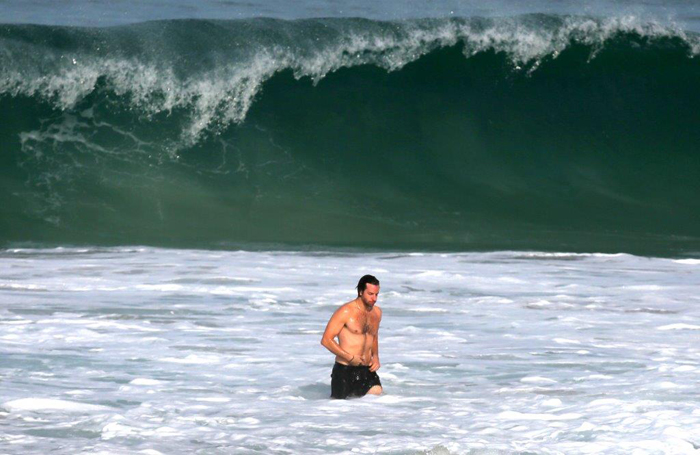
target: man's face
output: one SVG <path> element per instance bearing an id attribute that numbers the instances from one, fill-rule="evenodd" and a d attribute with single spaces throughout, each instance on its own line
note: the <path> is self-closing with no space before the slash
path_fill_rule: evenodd
<path id="1" fill-rule="evenodd" d="M 377 301 L 380 288 L 379 286 L 367 283 L 364 292 L 359 296 L 364 304 L 372 308 Z"/>

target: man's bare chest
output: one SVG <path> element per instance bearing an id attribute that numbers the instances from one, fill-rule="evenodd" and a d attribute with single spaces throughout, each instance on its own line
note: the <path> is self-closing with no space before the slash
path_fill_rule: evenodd
<path id="1" fill-rule="evenodd" d="M 345 328 L 351 333 L 357 335 L 375 335 L 377 327 L 377 323 L 376 318 L 374 318 L 370 315 L 356 314 L 349 318 L 347 324 L 346 322 Z"/>

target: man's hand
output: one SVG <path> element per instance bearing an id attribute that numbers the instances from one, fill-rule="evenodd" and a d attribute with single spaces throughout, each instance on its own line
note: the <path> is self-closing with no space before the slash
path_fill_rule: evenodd
<path id="1" fill-rule="evenodd" d="M 376 357 L 372 357 L 372 359 L 370 365 L 370 371 L 373 372 L 377 371 L 380 367 L 381 366 L 380 363 L 379 359 Z"/>

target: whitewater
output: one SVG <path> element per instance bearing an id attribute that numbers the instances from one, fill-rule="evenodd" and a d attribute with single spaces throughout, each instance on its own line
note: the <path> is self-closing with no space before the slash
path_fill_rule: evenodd
<path id="1" fill-rule="evenodd" d="M 330 251 L 215 251 L 142 247 L 64 248 L 41 249 L 17 248 L 3 250 L 0 257 L 0 379 L 0 444 L 2 453 L 112 454 L 227 453 L 343 453 L 438 454 L 528 453 L 549 454 L 594 453 L 696 453 L 700 442 L 700 410 L 697 406 L 700 260 L 642 257 L 625 254 L 590 254 L 525 252 L 457 253 Z M 385 313 L 380 332 L 381 377 L 385 395 L 344 401 L 329 399 L 333 356 L 320 345 L 321 334 L 335 307 L 355 297 L 353 286 L 364 273 L 374 273 L 381 281 L 380 305 Z"/>

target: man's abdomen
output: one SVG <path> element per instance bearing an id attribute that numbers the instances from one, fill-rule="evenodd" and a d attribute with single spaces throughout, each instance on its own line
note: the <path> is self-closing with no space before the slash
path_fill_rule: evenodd
<path id="1" fill-rule="evenodd" d="M 373 342 L 373 337 L 368 335 L 343 334 L 339 335 L 340 347 L 349 354 L 356 356 L 364 356 L 364 364 L 370 364 L 371 347 Z M 342 364 L 348 364 L 347 360 L 337 356 L 336 361 Z"/>

